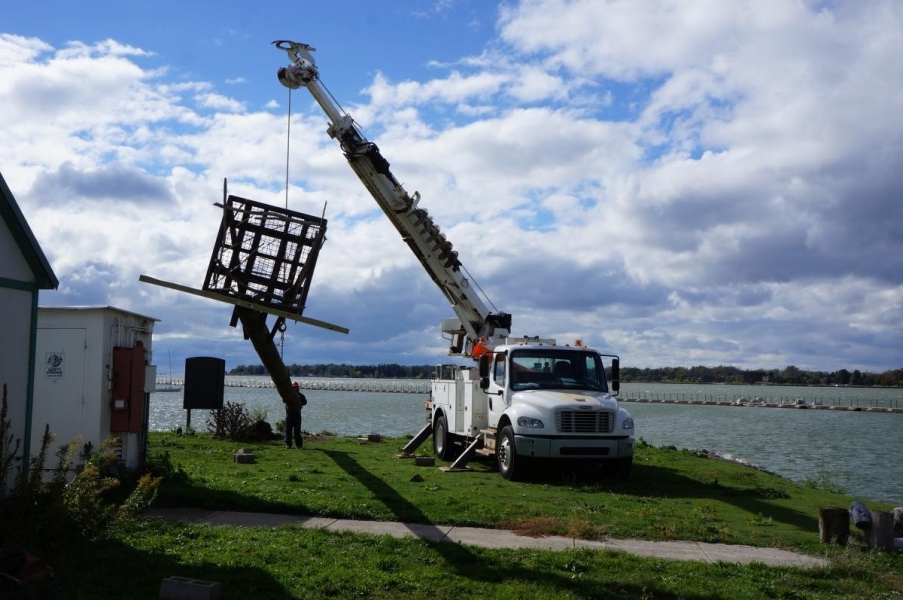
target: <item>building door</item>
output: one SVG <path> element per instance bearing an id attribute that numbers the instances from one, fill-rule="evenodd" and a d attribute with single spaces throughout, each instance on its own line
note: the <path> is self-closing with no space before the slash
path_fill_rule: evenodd
<path id="1" fill-rule="evenodd" d="M 57 449 L 77 436 L 85 436 L 84 408 L 85 392 L 86 329 L 82 328 L 62 329 L 37 329 L 34 398 L 32 420 L 31 456 L 35 456 L 39 451 L 45 428 L 48 424 L 56 439 L 48 449 L 48 462 L 45 467 L 54 468 L 53 457 Z"/>

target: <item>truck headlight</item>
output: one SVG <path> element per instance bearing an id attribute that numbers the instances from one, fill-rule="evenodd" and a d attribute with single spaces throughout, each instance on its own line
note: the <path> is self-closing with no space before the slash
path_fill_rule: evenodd
<path id="1" fill-rule="evenodd" d="M 627 417 L 622 423 L 622 429 L 627 430 L 633 430 L 634 428 L 634 422 L 632 418 L 631 417 Z"/>
<path id="2" fill-rule="evenodd" d="M 533 418 L 521 416 L 517 420 L 517 425 L 521 427 L 528 428 L 544 428 L 544 424 L 541 420 Z"/>

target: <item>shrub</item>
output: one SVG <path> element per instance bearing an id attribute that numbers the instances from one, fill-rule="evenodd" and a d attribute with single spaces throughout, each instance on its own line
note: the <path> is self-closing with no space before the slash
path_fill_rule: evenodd
<path id="1" fill-rule="evenodd" d="M 252 423 L 244 403 L 238 402 L 226 402 L 222 409 L 211 410 L 207 422 L 207 430 L 217 438 L 227 438 L 235 440 L 246 440 Z"/>
<path id="2" fill-rule="evenodd" d="M 139 478 L 136 486 L 126 500 L 119 508 L 116 515 L 116 523 L 124 523 L 138 517 L 143 511 L 147 509 L 156 497 L 158 489 L 163 480 L 163 477 L 155 477 L 146 473 Z"/>
<path id="3" fill-rule="evenodd" d="M 217 438 L 226 438 L 241 441 L 269 441 L 279 436 L 274 435 L 271 425 L 266 421 L 266 411 L 256 409 L 249 413 L 244 403 L 238 402 L 227 402 L 222 409 L 211 410 L 207 422 L 207 430 Z"/>
<path id="4" fill-rule="evenodd" d="M 104 534 L 109 526 L 125 523 L 140 514 L 154 499 L 162 478 L 146 474 L 135 482 L 133 475 L 119 460 L 115 450 L 117 441 L 114 437 L 104 440 L 96 452 L 79 437 L 59 447 L 55 454 L 59 463 L 55 469 L 44 469 L 54 436 L 46 425 L 40 446 L 28 463 L 17 468 L 15 484 L 9 495 L 5 494 L 7 477 L 13 469 L 20 443 L 10 432 L 11 424 L 7 416 L 7 392 L 4 384 L 0 420 L 0 521 L 2 528 L 0 539 L 0 553 L 28 547 L 38 551 L 57 547 L 73 535 L 93 538 Z M 76 453 L 85 460 L 85 468 L 68 483 L 68 478 Z M 52 477 L 45 481 L 45 471 L 52 471 Z M 123 496 L 121 504 L 117 502 L 116 491 Z"/>
<path id="5" fill-rule="evenodd" d="M 182 464 L 173 465 L 169 451 L 164 451 L 163 453 L 148 455 L 145 466 L 147 473 L 153 476 L 161 477 L 166 480 L 171 481 L 187 481 L 189 477 Z"/>
<path id="6" fill-rule="evenodd" d="M 248 439 L 252 441 L 269 441 L 280 437 L 274 433 L 271 425 L 267 421 L 259 420 L 253 423 L 248 434 Z"/>
<path id="7" fill-rule="evenodd" d="M 17 439 L 11 431 L 11 422 L 8 418 L 7 385 L 4 382 L 2 389 L 2 403 L 0 403 L 0 499 L 2 499 L 6 494 L 8 476 L 13 470 L 15 463 L 22 459 L 18 455 L 18 451 L 20 446 L 21 440 Z"/>
<path id="8" fill-rule="evenodd" d="M 85 467 L 63 491 L 62 502 L 74 525 L 82 535 L 90 539 L 96 536 L 110 519 L 114 511 L 114 507 L 104 501 L 104 497 L 109 491 L 119 487 L 120 481 L 113 477 L 106 477 L 102 475 L 99 467 L 95 464 L 87 463 Z"/>

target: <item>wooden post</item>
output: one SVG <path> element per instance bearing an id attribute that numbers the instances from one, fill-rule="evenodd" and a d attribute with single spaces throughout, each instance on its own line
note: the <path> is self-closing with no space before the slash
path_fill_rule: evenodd
<path id="1" fill-rule="evenodd" d="M 894 546 L 893 533 L 893 513 L 875 510 L 871 510 L 872 527 L 865 531 L 867 541 L 870 548 L 878 550 L 892 550 Z"/>
<path id="2" fill-rule="evenodd" d="M 846 508 L 826 507 L 819 507 L 819 525 L 820 539 L 822 543 L 835 543 L 842 546 L 846 545 L 848 541 L 850 530 L 850 517 L 849 512 Z"/>
<path id="3" fill-rule="evenodd" d="M 236 312 L 241 322 L 245 334 L 251 341 L 260 359 L 262 364 L 269 374 L 281 398 L 289 409 L 298 410 L 302 409 L 299 396 L 292 386 L 289 373 L 273 341 L 266 323 L 266 313 L 261 312 L 242 307 L 236 307 Z"/>

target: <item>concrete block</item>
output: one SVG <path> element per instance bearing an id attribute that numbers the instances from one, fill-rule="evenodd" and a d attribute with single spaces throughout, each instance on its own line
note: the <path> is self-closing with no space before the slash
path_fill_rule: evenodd
<path id="1" fill-rule="evenodd" d="M 435 466 L 435 457 L 418 456 L 414 458 L 416 466 Z"/>
<path id="2" fill-rule="evenodd" d="M 216 600 L 220 598 L 221 592 L 221 583 L 175 576 L 172 576 L 162 580 L 159 595 L 160 600 Z"/>
<path id="3" fill-rule="evenodd" d="M 234 462 L 242 464 L 251 464 L 255 463 L 255 456 L 249 452 L 245 452 L 243 449 L 233 455 Z"/>

